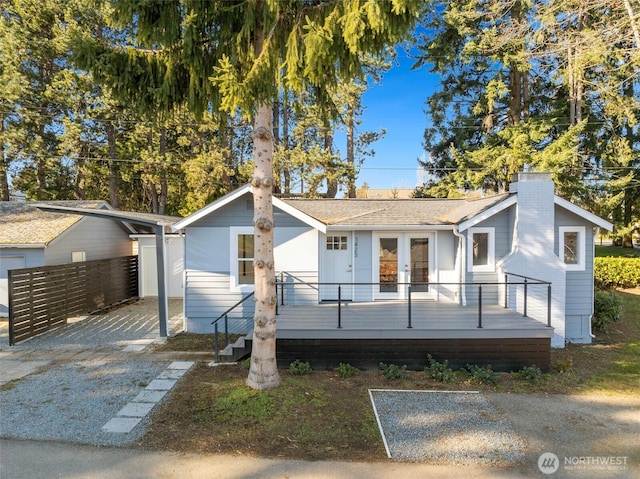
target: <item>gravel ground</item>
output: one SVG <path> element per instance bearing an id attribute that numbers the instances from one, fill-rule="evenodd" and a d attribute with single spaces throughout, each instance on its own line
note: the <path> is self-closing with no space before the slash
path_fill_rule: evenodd
<path id="1" fill-rule="evenodd" d="M 53 365 L 20 380 L 8 384 L 0 388 L 0 436 L 5 438 L 20 439 L 52 440 L 111 446 L 131 445 L 143 435 L 148 419 L 144 419 L 130 434 L 106 433 L 101 428 L 115 415 L 170 363 L 164 362 L 128 360 L 114 361 L 95 359 L 96 360 Z"/>
<path id="2" fill-rule="evenodd" d="M 394 391 L 372 390 L 370 392 L 391 459 L 417 461 L 428 460 L 435 463 L 475 465 L 504 465 L 524 460 L 526 446 L 525 442 L 515 431 L 508 420 L 495 409 L 480 393 L 417 391 Z"/>

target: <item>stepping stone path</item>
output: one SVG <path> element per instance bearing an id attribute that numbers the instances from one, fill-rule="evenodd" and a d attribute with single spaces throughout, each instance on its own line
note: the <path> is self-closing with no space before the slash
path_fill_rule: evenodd
<path id="1" fill-rule="evenodd" d="M 174 361 L 153 380 L 149 384 L 146 388 L 137 395 L 132 401 L 128 403 L 118 412 L 116 416 L 107 422 L 102 428 L 104 431 L 113 433 L 124 434 L 130 433 L 151 411 L 173 387 L 177 382 L 195 363 L 191 361 Z"/>

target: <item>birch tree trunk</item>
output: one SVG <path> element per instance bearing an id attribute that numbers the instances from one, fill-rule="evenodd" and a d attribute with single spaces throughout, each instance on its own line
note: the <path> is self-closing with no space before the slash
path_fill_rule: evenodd
<path id="1" fill-rule="evenodd" d="M 263 104 L 258 107 L 254 122 L 254 129 L 252 135 L 254 147 L 254 176 L 252 181 L 254 208 L 254 248 L 255 308 L 253 338 L 250 370 L 246 383 L 249 387 L 261 390 L 276 387 L 280 382 L 276 358 L 276 324 L 275 305 L 276 301 L 273 238 L 273 230 L 274 224 L 272 203 L 273 179 L 273 160 L 272 105 Z"/>

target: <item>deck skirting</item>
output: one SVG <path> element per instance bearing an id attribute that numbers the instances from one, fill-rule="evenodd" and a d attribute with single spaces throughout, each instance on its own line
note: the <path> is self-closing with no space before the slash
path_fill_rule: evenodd
<path id="1" fill-rule="evenodd" d="M 279 367 L 286 368 L 295 360 L 308 361 L 315 370 L 335 369 L 340 363 L 348 363 L 361 369 L 378 369 L 380 362 L 388 364 L 405 365 L 412 370 L 422 370 L 427 364 L 427 354 L 441 362 L 447 360 L 452 368 L 463 368 L 468 364 L 489 365 L 496 371 L 512 371 L 521 369 L 526 366 L 536 366 L 547 372 L 550 366 L 550 338 L 498 338 L 476 339 L 294 339 L 277 338 L 276 353 Z"/>

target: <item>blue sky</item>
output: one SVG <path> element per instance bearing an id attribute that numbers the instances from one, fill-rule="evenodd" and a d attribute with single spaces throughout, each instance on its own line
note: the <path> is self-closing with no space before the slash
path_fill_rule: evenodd
<path id="1" fill-rule="evenodd" d="M 425 111 L 425 99 L 437 88 L 437 77 L 428 73 L 428 69 L 410 70 L 413 60 L 408 58 L 402 49 L 398 49 L 398 64 L 385 74 L 380 84 L 371 86 L 363 96 L 363 104 L 366 108 L 362 117 L 362 124 L 357 128 L 361 131 L 385 129 L 387 133 L 384 137 L 373 145 L 375 156 L 365 160 L 357 182 L 358 188 L 366 181 L 370 188 L 414 188 L 417 183 L 418 158 L 426 154 L 422 146 L 423 136 L 428 121 Z M 338 142 L 336 146 L 342 150 L 344 146 Z"/>

